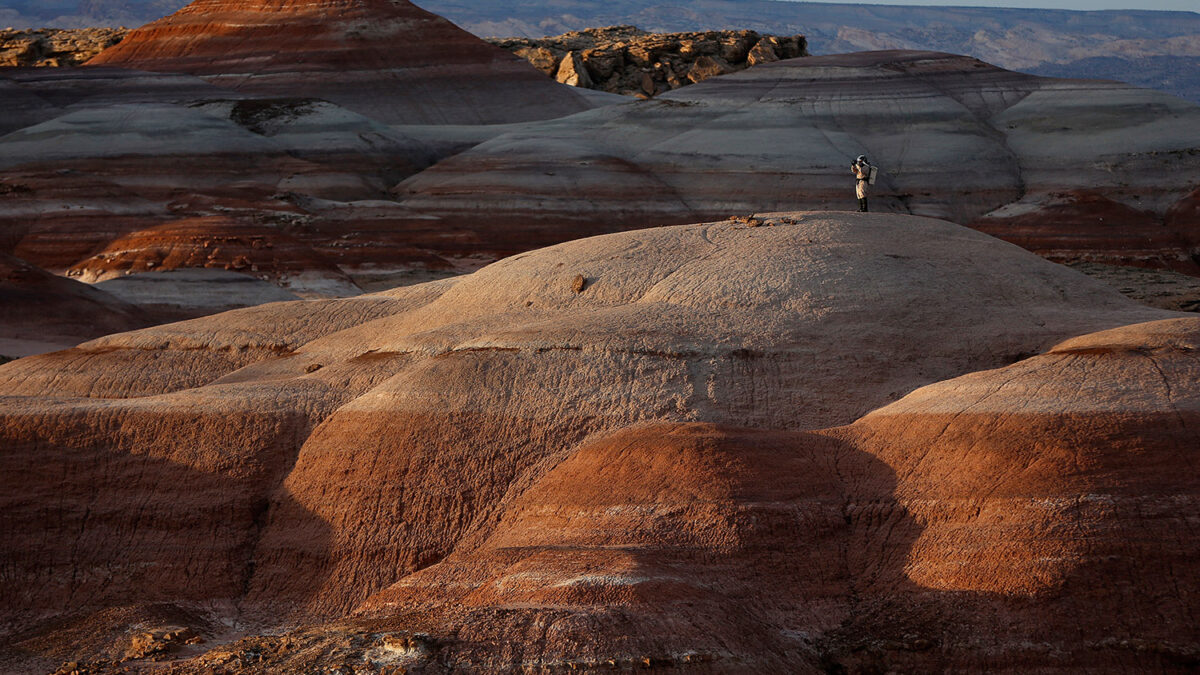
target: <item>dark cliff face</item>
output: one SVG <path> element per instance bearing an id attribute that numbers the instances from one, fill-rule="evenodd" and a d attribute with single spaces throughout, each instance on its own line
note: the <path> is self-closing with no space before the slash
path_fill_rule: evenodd
<path id="1" fill-rule="evenodd" d="M 651 33 L 632 26 L 614 26 L 574 31 L 556 37 L 491 39 L 491 42 L 527 60 L 541 71 L 563 83 L 620 94 L 650 96 L 698 82 L 713 76 L 731 73 L 757 64 L 808 55 L 805 36 L 770 36 L 747 30 L 668 33 Z"/>

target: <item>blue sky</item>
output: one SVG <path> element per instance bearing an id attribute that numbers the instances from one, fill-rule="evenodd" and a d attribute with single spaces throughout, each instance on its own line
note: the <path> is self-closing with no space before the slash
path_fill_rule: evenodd
<path id="1" fill-rule="evenodd" d="M 878 2 L 862 3 L 857 4 L 919 5 L 938 6 L 1026 7 L 1031 8 L 1085 10 L 1121 9 L 1200 11 L 1200 0 L 887 0 Z M 803 0 L 818 2 L 827 0 Z"/>

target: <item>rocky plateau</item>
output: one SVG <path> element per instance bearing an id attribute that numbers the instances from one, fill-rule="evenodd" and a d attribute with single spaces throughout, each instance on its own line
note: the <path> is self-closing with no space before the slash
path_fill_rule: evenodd
<path id="1" fill-rule="evenodd" d="M 801 35 L 784 37 L 762 36 L 753 31 L 720 31 L 677 33 L 650 33 L 631 26 L 616 26 L 572 32 L 555 37 L 493 39 L 489 41 L 525 59 L 540 70 L 562 83 L 620 94 L 646 97 L 767 62 L 806 56 L 806 39 Z"/>

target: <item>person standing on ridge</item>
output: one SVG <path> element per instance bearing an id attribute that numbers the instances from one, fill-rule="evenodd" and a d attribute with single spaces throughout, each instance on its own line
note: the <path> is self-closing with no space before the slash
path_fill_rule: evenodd
<path id="1" fill-rule="evenodd" d="M 852 172 L 856 178 L 856 193 L 859 205 L 859 212 L 868 212 L 868 192 L 869 186 L 873 181 L 871 180 L 873 168 L 870 164 L 865 155 L 859 155 L 851 167 Z"/>

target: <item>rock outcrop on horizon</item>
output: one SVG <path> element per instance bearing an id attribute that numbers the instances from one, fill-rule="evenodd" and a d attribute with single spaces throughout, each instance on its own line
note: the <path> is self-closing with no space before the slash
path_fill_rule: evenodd
<path id="1" fill-rule="evenodd" d="M 197 0 L 172 15 L 133 31 L 120 43 L 87 63 L 148 71 L 189 73 L 233 91 L 268 97 L 311 97 L 329 101 L 389 124 L 494 124 L 554 118 L 593 107 L 581 93 L 546 82 L 530 65 L 404 0 L 330 0 L 319 4 L 301 0 Z"/>
<path id="2" fill-rule="evenodd" d="M 119 335 L 0 367 L 0 518 L 14 545 L 2 549 L 0 592 L 9 610 L 0 667 L 134 667 L 155 647 L 169 672 L 308 672 L 321 668 L 457 670 L 671 667 L 694 671 L 1084 669 L 1183 668 L 1200 650 L 1187 602 L 1199 580 L 1189 522 L 1200 516 L 1186 457 L 1198 440 L 1200 319 L 1138 305 L 1097 282 L 996 239 L 950 223 L 901 215 L 780 213 L 754 224 L 730 221 L 613 234 L 524 253 L 462 277 L 346 299 L 273 304 Z M 52 485 L 54 503 L 37 500 Z"/>
<path id="3" fill-rule="evenodd" d="M 891 50 L 941 51 L 971 56 L 1007 69 L 1057 77 L 1119 80 L 1141 87 L 1153 88 L 1200 103 L 1200 72 L 1195 65 L 1200 56 L 1200 14 L 1194 11 L 1164 11 L 1133 9 L 1086 11 L 1008 7 L 930 6 L 753 0 L 706 0 L 701 8 L 643 0 L 558 0 L 552 4 L 537 0 L 511 0 L 502 4 L 483 0 L 426 0 L 422 6 L 481 36 L 536 38 L 600 26 L 631 24 L 648 31 L 666 33 L 686 31 L 751 30 L 774 34 L 804 34 L 814 55 L 824 55 L 860 51 Z"/>
<path id="4" fill-rule="evenodd" d="M 88 28 L 81 29 L 0 30 L 0 67 L 58 67 L 79 65 L 119 42 L 129 32 L 125 29 L 113 28 Z"/>
<path id="5" fill-rule="evenodd" d="M 1165 268 L 1200 275 L 1200 245 L 1194 224 L 1166 217 L 1200 184 L 1200 107 L 1164 94 L 1110 82 L 1052 80 L 1003 70 L 970 58 L 939 53 L 889 51 L 812 57 L 769 63 L 658 96 L 652 101 L 608 108 L 521 128 L 451 157 L 399 184 L 394 192 L 406 208 L 441 218 L 448 228 L 480 233 L 508 253 L 526 247 L 535 224 L 562 239 L 612 230 L 790 208 L 844 209 L 857 207 L 849 163 L 861 153 L 881 168 L 871 199 L 871 210 L 933 216 L 969 224 L 1058 260 L 1082 260 Z"/>
<path id="6" fill-rule="evenodd" d="M 718 31 L 675 33 L 650 33 L 631 26 L 613 26 L 571 32 L 556 37 L 490 39 L 491 43 L 513 52 L 559 82 L 624 95 L 647 97 L 759 64 L 807 55 L 805 38 L 801 35 L 787 36 L 760 35 L 754 31 Z"/>

